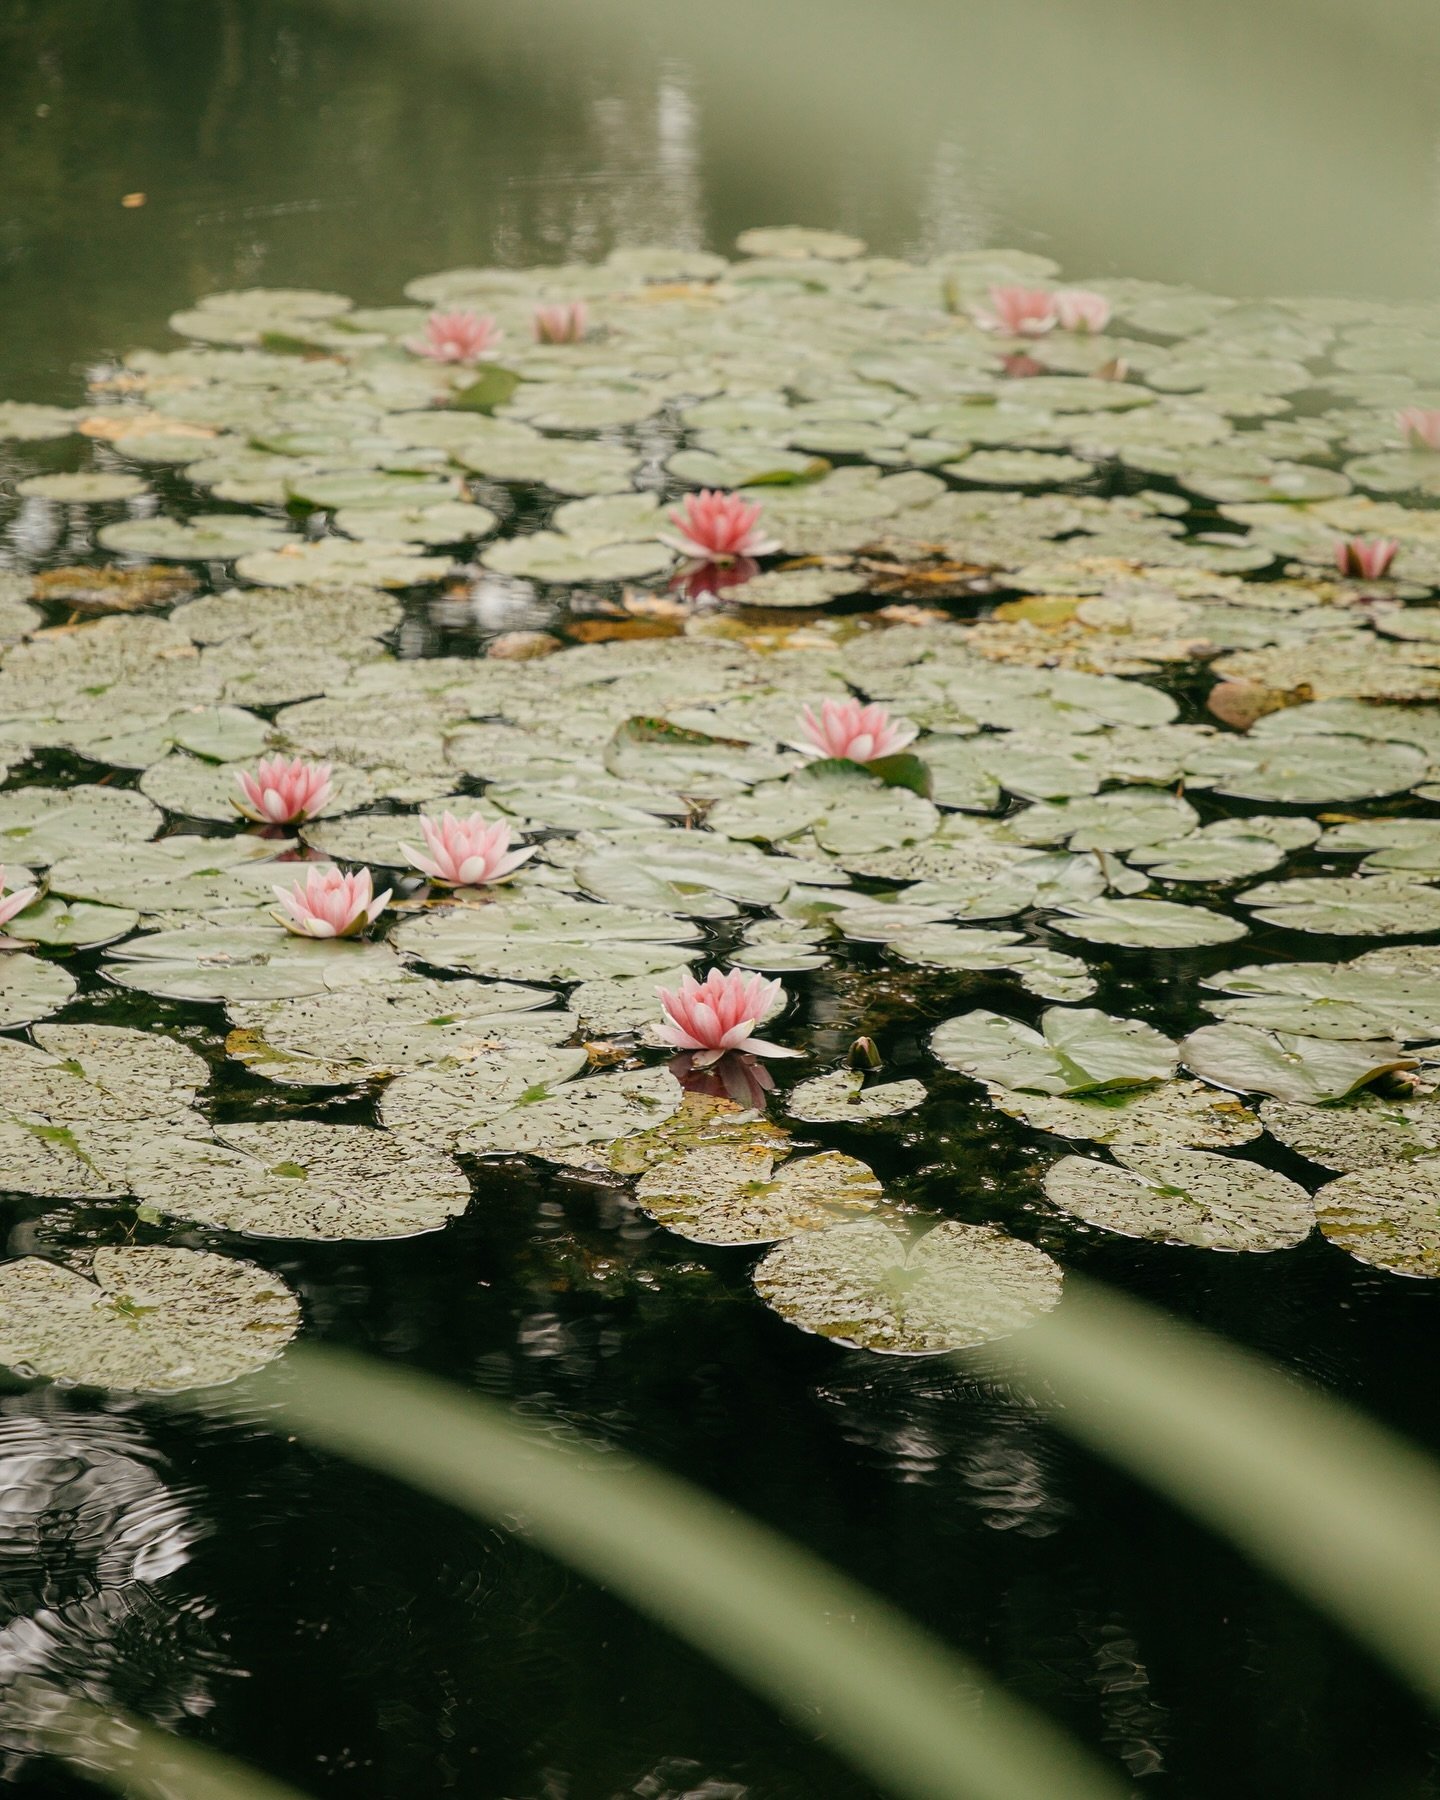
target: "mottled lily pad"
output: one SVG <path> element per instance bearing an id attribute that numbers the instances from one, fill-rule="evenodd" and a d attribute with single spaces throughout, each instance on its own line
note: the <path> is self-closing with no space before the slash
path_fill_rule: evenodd
<path id="1" fill-rule="evenodd" d="M 654 1164 L 641 1178 L 634 1192 L 641 1207 L 665 1227 L 692 1241 L 718 1245 L 761 1244 L 850 1219 L 871 1211 L 884 1195 L 880 1184 L 866 1164 L 836 1152 L 793 1158 L 776 1167 L 773 1146 L 729 1144 L 688 1150 Z"/>
<path id="2" fill-rule="evenodd" d="M 216 1125 L 212 1136 L 156 1133 L 135 1141 L 122 1158 L 126 1179 L 141 1202 L 169 1216 L 257 1236 L 315 1239 L 368 1239 L 406 1237 L 441 1228 L 469 1205 L 470 1187 L 461 1170 L 442 1152 L 411 1137 L 360 1126 L 287 1122 Z"/>
<path id="3" fill-rule="evenodd" d="M 1261 1121 L 1240 1102 L 1195 1081 L 1180 1080 L 1145 1089 L 1065 1096 L 1042 1096 L 991 1084 L 988 1091 L 993 1106 L 1037 1130 L 1065 1138 L 1093 1141 L 1112 1146 L 1213 1149 L 1230 1148 L 1253 1140 L 1261 1134 Z"/>
<path id="4" fill-rule="evenodd" d="M 63 1007 L 75 992 L 75 979 L 67 970 L 55 963 L 30 955 L 0 952 L 0 1029 L 10 1029 L 47 1016 Z M 8 927 L 13 936 L 15 922 Z"/>
<path id="5" fill-rule="evenodd" d="M 1104 1230 L 1151 1241 L 1224 1251 L 1263 1252 L 1293 1247 L 1311 1233 L 1315 1213 L 1308 1193 L 1294 1181 L 1252 1162 L 1192 1150 L 1128 1148 L 1114 1148 L 1119 1167 L 1082 1156 L 1064 1157 L 1046 1173 L 1045 1193 L 1055 1206 Z"/>
<path id="6" fill-rule="evenodd" d="M 299 1327 L 299 1305 L 284 1281 L 246 1261 L 190 1249 L 103 1247 L 95 1251 L 90 1276 L 31 1256 L 0 1266 L 0 1361 L 20 1374 L 41 1376 L 67 1384 L 143 1392 L 177 1392 L 229 1382 L 262 1366 L 280 1353 Z"/>
<path id="7" fill-rule="evenodd" d="M 1345 1175 L 1321 1188 L 1315 1198 L 1317 1218 L 1325 1238 L 1363 1263 L 1406 1277 L 1440 1278 L 1440 1158 L 1415 1159 L 1399 1166 L 1367 1168 Z"/>
<path id="8" fill-rule="evenodd" d="M 884 1081 L 867 1087 L 860 1071 L 839 1070 L 801 1082 L 785 1096 L 785 1110 L 791 1117 L 812 1122 L 861 1124 L 910 1111 L 924 1102 L 927 1093 L 922 1083 L 912 1079 Z"/>
<path id="9" fill-rule="evenodd" d="M 894 1354 L 928 1355 L 961 1349 L 1011 1334 L 1034 1322 L 1059 1303 L 1062 1281 L 1060 1266 L 1041 1251 L 993 1228 L 945 1221 L 911 1246 L 900 1233 L 876 1222 L 860 1221 L 789 1237 L 767 1253 L 754 1272 L 761 1297 L 792 1324 L 842 1345 Z"/>

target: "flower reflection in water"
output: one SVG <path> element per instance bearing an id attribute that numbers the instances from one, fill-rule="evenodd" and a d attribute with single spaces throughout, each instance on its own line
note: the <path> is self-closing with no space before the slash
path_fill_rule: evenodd
<path id="1" fill-rule="evenodd" d="M 712 1098 L 728 1099 L 741 1106 L 763 1112 L 766 1108 L 768 1095 L 774 1088 L 774 1081 L 767 1068 L 754 1057 L 737 1051 L 732 1051 L 703 1066 L 697 1066 L 695 1052 L 683 1052 L 675 1056 L 667 1067 L 685 1092 Z"/>
<path id="2" fill-rule="evenodd" d="M 729 563 L 710 562 L 687 563 L 674 574 L 669 583 L 669 592 L 679 592 L 684 599 L 691 602 L 712 596 L 723 598 L 728 591 L 739 587 L 752 580 L 759 572 L 759 564 L 750 557 L 742 556 Z"/>

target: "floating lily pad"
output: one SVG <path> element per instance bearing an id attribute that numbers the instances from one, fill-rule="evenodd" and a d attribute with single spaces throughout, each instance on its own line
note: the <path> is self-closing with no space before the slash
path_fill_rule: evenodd
<path id="1" fill-rule="evenodd" d="M 1317 1219 L 1326 1238 L 1361 1262 L 1405 1277 L 1440 1278 L 1440 1158 L 1415 1159 L 1400 1166 L 1368 1168 L 1342 1176 L 1321 1188 L 1315 1198 Z"/>
<path id="2" fill-rule="evenodd" d="M 560 1043 L 577 1029 L 577 1015 L 554 1007 L 552 991 L 508 982 L 435 981 L 407 972 L 390 982 L 360 985 L 278 1001 L 232 1001 L 228 1011 L 238 1029 L 227 1042 L 228 1051 L 264 1077 L 287 1084 L 338 1085 L 368 1081 L 400 1070 L 438 1064 L 462 1066 L 475 1056 L 522 1055 L 535 1046 Z"/>
<path id="3" fill-rule="evenodd" d="M 0 1361 L 19 1373 L 37 1375 L 68 1384 L 144 1392 L 177 1392 L 229 1382 L 270 1362 L 294 1336 L 299 1324 L 299 1303 L 282 1280 L 250 1263 L 190 1249 L 102 1247 L 95 1252 L 90 1278 L 57 1264 L 29 1256 L 0 1266 Z"/>
<path id="4" fill-rule="evenodd" d="M 68 504 L 111 503 L 135 498 L 147 492 L 147 484 L 142 478 L 118 471 L 101 470 L 31 476 L 17 483 L 16 491 L 23 496 L 47 499 Z"/>
<path id="5" fill-rule="evenodd" d="M 1388 1073 L 1416 1066 L 1397 1043 L 1381 1041 L 1350 1042 L 1306 1037 L 1290 1033 L 1263 1031 L 1250 1026 L 1229 1023 L 1198 1028 L 1179 1047 L 1186 1066 L 1204 1080 L 1231 1091 L 1264 1093 L 1283 1100 L 1313 1104 L 1339 1100 Z"/>
<path id="6" fill-rule="evenodd" d="M 186 561 L 224 561 L 267 550 L 286 538 L 289 529 L 284 521 L 245 513 L 199 514 L 183 522 L 160 516 L 125 521 L 101 528 L 97 540 L 105 548 L 131 555 Z"/>
<path id="7" fill-rule="evenodd" d="M 747 256 L 802 259 L 815 258 L 843 261 L 863 255 L 866 247 L 862 240 L 836 232 L 796 226 L 750 228 L 736 238 L 736 248 Z"/>
<path id="8" fill-rule="evenodd" d="M 1192 1150 L 1128 1148 L 1114 1148 L 1119 1167 L 1082 1156 L 1064 1157 L 1047 1172 L 1044 1192 L 1055 1206 L 1104 1230 L 1151 1241 L 1233 1252 L 1266 1252 L 1289 1248 L 1304 1241 L 1314 1226 L 1314 1209 L 1306 1189 L 1280 1174 L 1247 1161 Z"/>
<path id="9" fill-rule="evenodd" d="M 236 923 L 229 920 L 219 925 L 202 925 L 152 932 L 127 940 L 102 966 L 102 972 L 117 985 L 164 997 L 184 1000 L 255 1002 L 322 994 L 355 985 L 399 980 L 404 966 L 388 945 L 350 940 L 318 941 L 290 934 L 270 922 Z"/>
<path id="10" fill-rule="evenodd" d="M 160 810 L 141 795 L 126 790 L 93 785 L 64 788 L 29 786 L 0 794 L 0 859 L 39 867 L 84 851 L 105 849 L 114 844 L 138 844 L 153 836 L 163 822 Z"/>
<path id="11" fill-rule="evenodd" d="M 1006 487 L 1066 483 L 1082 480 L 1094 473 L 1095 464 L 1077 457 L 1050 452 L 1018 450 L 978 450 L 962 460 L 946 465 L 946 471 L 962 480 Z"/>
<path id="12" fill-rule="evenodd" d="M 97 847 L 64 857 L 51 867 L 51 891 L 67 898 L 134 909 L 149 914 L 215 911 L 272 904 L 274 884 L 286 885 L 298 872 L 295 865 L 276 862 L 275 854 L 289 847 L 283 839 L 272 842 L 246 836 L 236 838 L 172 836 L 153 843 L 120 844 L 107 850 Z"/>
<path id="13" fill-rule="evenodd" d="M 47 1016 L 63 1007 L 75 992 L 75 978 L 60 965 L 34 956 L 15 953 L 0 953 L 0 1029 L 10 1029 Z M 15 921 L 8 928 L 13 936 Z"/>
<path id="14" fill-rule="evenodd" d="M 1366 1090 L 1350 1095 L 1343 1104 L 1311 1105 L 1268 1099 L 1260 1107 L 1265 1128 L 1280 1141 L 1322 1167 L 1349 1173 L 1384 1166 L 1404 1165 L 1440 1150 L 1440 1104 L 1430 1097 L 1411 1100 L 1391 1099 Z"/>
<path id="15" fill-rule="evenodd" d="M 1052 921 L 1057 931 L 1087 941 L 1136 948 L 1183 949 L 1232 941 L 1246 934 L 1245 923 L 1198 906 L 1140 898 L 1103 897 L 1069 905 Z"/>
<path id="16" fill-rule="evenodd" d="M 46 405 L 15 402 L 0 402 L 0 439 L 36 442 L 68 436 L 76 429 L 77 414 L 69 409 Z"/>
<path id="17" fill-rule="evenodd" d="M 677 948 L 699 936 L 694 925 L 667 914 L 615 906 L 601 906 L 567 898 L 530 899 L 517 893 L 482 906 L 439 909 L 403 923 L 389 941 L 404 954 L 436 967 L 462 970 L 470 974 L 533 981 L 590 981 L 609 977 L 642 975 L 674 966 Z"/>
<path id="18" fill-rule="evenodd" d="M 1034 1322 L 1059 1303 L 1062 1281 L 1061 1268 L 1043 1252 L 990 1227 L 944 1222 L 911 1246 L 901 1234 L 875 1222 L 861 1221 L 788 1237 L 765 1255 L 754 1273 L 757 1290 L 789 1323 L 843 1345 L 894 1354 L 927 1355 L 956 1350 L 1008 1335 Z"/>
<path id="19" fill-rule="evenodd" d="M 910 1111 L 924 1102 L 927 1093 L 922 1083 L 912 1079 L 886 1081 L 866 1087 L 864 1075 L 858 1071 L 841 1070 L 808 1079 L 791 1090 L 785 1097 L 785 1109 L 791 1117 L 812 1122 L 841 1123 L 864 1123 Z"/>
<path id="20" fill-rule="evenodd" d="M 566 584 L 636 580 L 668 569 L 674 561 L 674 551 L 659 543 L 591 543 L 554 532 L 540 532 L 500 541 L 482 552 L 480 562 L 497 572 L 551 583 Z"/>
<path id="21" fill-rule="evenodd" d="M 11 937 L 27 942 L 62 948 L 88 948 L 112 943 L 134 931 L 140 922 L 138 913 L 127 909 L 81 902 L 71 903 L 47 895 L 6 924 L 5 930 Z M 0 984 L 5 976 L 5 959 L 0 956 Z"/>
<path id="22" fill-rule="evenodd" d="M 337 537 L 327 537 L 314 540 L 291 539 L 278 549 L 253 550 L 237 560 L 237 573 L 248 581 L 274 587 L 348 585 L 359 584 L 393 589 L 439 581 L 452 568 L 450 557 L 424 555 L 413 543 L 372 539 L 360 541 Z"/>
<path id="23" fill-rule="evenodd" d="M 892 952 L 903 960 L 946 969 L 982 971 L 1007 969 L 1015 972 L 1025 990 L 1046 999 L 1066 1001 L 1086 998 L 1095 991 L 1096 982 L 1078 958 L 1025 942 L 1017 932 L 968 929 L 937 923 L 900 930 L 888 943 Z"/>
<path id="24" fill-rule="evenodd" d="M 789 1159 L 776 1168 L 773 1146 L 728 1144 L 691 1149 L 656 1163 L 641 1178 L 634 1193 L 643 1210 L 667 1228 L 692 1241 L 718 1245 L 762 1244 L 850 1219 L 871 1211 L 884 1195 L 880 1184 L 865 1164 L 835 1151 Z"/>
<path id="25" fill-rule="evenodd" d="M 122 1159 L 127 1180 L 140 1202 L 169 1216 L 249 1235 L 311 1239 L 371 1239 L 405 1237 L 440 1229 L 468 1206 L 471 1189 L 461 1170 L 441 1151 L 411 1137 L 361 1126 L 289 1122 L 217 1125 L 210 1136 L 155 1133 L 135 1142 Z"/>
<path id="26" fill-rule="evenodd" d="M 1113 1017 L 1095 1009 L 1048 1008 L 1042 1015 L 1040 1032 L 982 1008 L 945 1021 L 931 1034 L 931 1049 L 942 1063 L 978 1080 L 1045 1094 L 1067 1095 L 1140 1086 L 1169 1078 L 1175 1071 L 1178 1049 L 1168 1038 L 1138 1020 Z"/>
<path id="27" fill-rule="evenodd" d="M 1259 741 L 1230 736 L 1201 751 L 1188 765 L 1192 778 L 1202 778 L 1218 792 L 1254 800 L 1314 804 L 1370 798 L 1406 790 L 1424 779 L 1428 764 L 1425 756 L 1411 744 L 1367 741 L 1305 733 L 1288 740 L 1271 736 Z"/>
<path id="28" fill-rule="evenodd" d="M 1262 1122 L 1239 1101 L 1216 1092 L 1198 1081 L 1178 1080 L 1150 1088 L 1066 1096 L 1041 1096 L 991 1084 L 989 1100 L 1000 1110 L 1037 1130 L 1066 1138 L 1088 1140 L 1114 1146 L 1214 1149 L 1234 1147 L 1260 1136 Z"/>
<path id="29" fill-rule="evenodd" d="M 1440 930 L 1440 889 L 1406 881 L 1396 875 L 1368 877 L 1308 877 L 1262 884 L 1237 895 L 1240 904 L 1255 909 L 1255 916 L 1265 922 L 1294 930 L 1337 935 L 1365 936 L 1418 935 Z"/>

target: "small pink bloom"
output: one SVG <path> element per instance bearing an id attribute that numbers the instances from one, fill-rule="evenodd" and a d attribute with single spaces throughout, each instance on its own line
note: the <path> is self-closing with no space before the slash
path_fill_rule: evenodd
<path id="1" fill-rule="evenodd" d="M 433 881 L 448 886 L 479 886 L 504 881 L 535 853 L 535 846 L 511 852 L 511 826 L 504 820 L 489 825 L 478 811 L 462 820 L 448 811 L 438 820 L 422 814 L 418 821 L 430 854 L 425 856 L 407 844 L 399 845 L 411 863 Z"/>
<path id="2" fill-rule="evenodd" d="M 26 908 L 36 897 L 39 891 L 38 887 L 31 885 L 24 886 L 7 893 L 5 889 L 5 881 L 6 873 L 4 865 L 0 865 L 0 927 L 7 923 Z"/>
<path id="3" fill-rule="evenodd" d="M 254 774 L 247 771 L 237 773 L 236 780 L 242 797 L 234 799 L 237 809 L 245 816 L 263 824 L 293 824 L 315 817 L 329 803 L 333 791 L 331 782 L 332 768 L 328 763 L 312 764 L 300 758 L 288 759 L 278 755 L 261 759 Z"/>
<path id="4" fill-rule="evenodd" d="M 694 1065 L 699 1068 L 716 1062 L 730 1050 L 742 1049 L 748 1054 L 773 1057 L 796 1057 L 799 1053 L 752 1037 L 755 1026 L 784 996 L 780 983 L 744 971 L 711 969 L 700 983 L 687 970 L 678 990 L 657 989 L 666 1018 L 658 1029 L 664 1041 L 676 1049 L 695 1052 Z"/>
<path id="5" fill-rule="evenodd" d="M 763 535 L 757 528 L 762 509 L 758 503 L 747 503 L 737 494 L 715 490 L 686 494 L 682 508 L 672 509 L 668 516 L 677 529 L 675 536 L 662 536 L 662 540 L 695 560 L 713 562 L 768 555 L 779 548 L 779 541 Z"/>
<path id="6" fill-rule="evenodd" d="M 290 892 L 276 885 L 272 890 L 290 916 L 275 915 L 286 928 L 297 935 L 321 939 L 350 937 L 365 929 L 384 909 L 391 897 L 391 889 L 374 897 L 369 869 L 347 875 L 336 867 L 315 865 L 308 869 L 304 883 L 297 882 Z"/>
<path id="7" fill-rule="evenodd" d="M 1409 446 L 1417 449 L 1440 450 L 1440 409 L 1430 409 L 1418 407 L 1408 407 L 1396 413 L 1396 423 Z"/>
<path id="8" fill-rule="evenodd" d="M 478 314 L 471 310 L 457 310 L 452 312 L 433 311 L 428 319 L 422 337 L 405 340 L 405 347 L 415 354 L 442 362 L 461 364 L 472 364 L 494 353 L 504 335 L 492 316 Z"/>
<path id="9" fill-rule="evenodd" d="M 1052 330 L 1057 322 L 1056 297 L 1049 290 L 1010 286 L 992 286 L 989 291 L 991 311 L 974 313 L 975 322 L 983 329 L 1003 332 L 1010 335 L 1039 336 Z"/>
<path id="10" fill-rule="evenodd" d="M 811 743 L 801 748 L 831 758 L 848 760 L 863 764 L 894 755 L 913 741 L 918 734 L 916 728 L 895 725 L 880 704 L 863 704 L 852 697 L 841 700 L 825 699 L 818 719 L 808 704 L 803 710 L 805 732 Z"/>
<path id="11" fill-rule="evenodd" d="M 533 315 L 533 328 L 536 341 L 543 344 L 563 344 L 581 342 L 587 334 L 587 308 L 583 301 L 536 306 Z"/>
<path id="12" fill-rule="evenodd" d="M 1110 321 L 1112 310 L 1109 300 L 1098 292 L 1082 289 L 1060 289 L 1051 296 L 1058 325 L 1063 330 L 1075 332 L 1102 332 Z"/>
<path id="13" fill-rule="evenodd" d="M 1380 579 L 1386 575 L 1400 547 L 1398 541 L 1386 538 L 1368 538 L 1356 536 L 1336 541 L 1334 553 L 1335 564 L 1342 575 L 1369 580 Z"/>

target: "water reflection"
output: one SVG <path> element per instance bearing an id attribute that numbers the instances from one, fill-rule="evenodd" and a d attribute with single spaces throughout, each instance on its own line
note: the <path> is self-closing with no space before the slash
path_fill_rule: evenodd
<path id="1" fill-rule="evenodd" d="M 174 1580 L 209 1527 L 196 1512 L 191 1491 L 173 1486 L 137 1420 L 121 1415 L 73 1413 L 58 1396 L 42 1394 L 7 1400 L 0 1410 L 0 1689 L 12 1693 L 12 1704 L 0 1707 L 0 1744 L 13 1753 L 33 1747 L 22 1690 L 27 1680 L 51 1681 L 98 1704 L 132 1706 L 159 1723 L 173 1725 L 211 1709 L 211 1680 L 227 1667 L 210 1637 L 208 1601 L 177 1588 Z"/>

